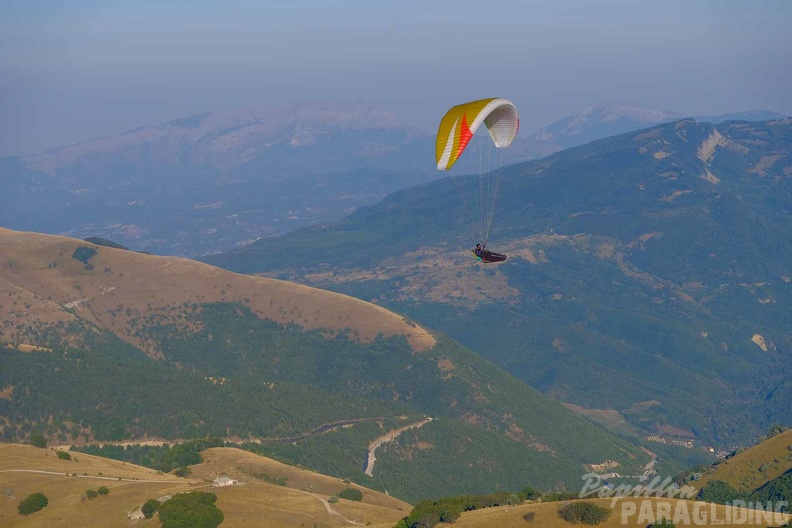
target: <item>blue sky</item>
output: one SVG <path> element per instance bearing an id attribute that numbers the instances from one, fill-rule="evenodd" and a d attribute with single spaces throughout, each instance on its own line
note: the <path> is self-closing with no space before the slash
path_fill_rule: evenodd
<path id="1" fill-rule="evenodd" d="M 0 156 L 33 152 L 129 130 L 229 104 L 261 105 L 299 99 L 364 99 L 398 111 L 407 119 L 428 130 L 449 105 L 469 99 L 499 95 L 516 101 L 524 129 L 528 132 L 590 106 L 616 100 L 689 114 L 712 114 L 759 108 L 792 114 L 792 1 L 654 1 L 640 2 L 412 0 L 324 1 L 315 0 L 269 1 L 61 1 L 27 0 L 4 6 L 0 27 L 0 147 Z"/>

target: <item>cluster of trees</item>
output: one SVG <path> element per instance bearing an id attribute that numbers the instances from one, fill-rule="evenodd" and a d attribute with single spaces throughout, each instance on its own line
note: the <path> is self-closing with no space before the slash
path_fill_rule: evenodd
<path id="1" fill-rule="evenodd" d="M 736 500 L 744 500 L 747 495 L 737 490 L 727 482 L 718 480 L 713 480 L 705 485 L 699 492 L 696 498 L 701 501 L 710 502 L 721 504 L 726 504 Z"/>
<path id="2" fill-rule="evenodd" d="M 146 501 L 141 507 L 141 511 L 146 519 L 151 519 L 154 513 L 158 511 L 161 504 L 157 499 L 152 498 Z"/>
<path id="3" fill-rule="evenodd" d="M 90 259 L 97 254 L 96 250 L 90 247 L 86 246 L 80 246 L 73 252 L 72 258 L 79 261 L 83 263 L 85 269 L 89 271 L 93 269 L 93 265 L 89 263 Z"/>
<path id="4" fill-rule="evenodd" d="M 91 500 L 100 496 L 109 494 L 110 490 L 105 486 L 102 486 L 96 489 L 90 489 L 86 490 L 85 495 L 87 499 Z"/>
<path id="5" fill-rule="evenodd" d="M 575 524 L 582 523 L 580 524 L 596 525 L 608 519 L 612 511 L 608 508 L 599 506 L 593 503 L 585 501 L 577 501 L 575 502 L 569 502 L 565 504 L 558 509 L 558 517 L 570 523 Z"/>
<path id="6" fill-rule="evenodd" d="M 31 434 L 28 440 L 28 443 L 33 446 L 39 448 L 45 448 L 47 445 L 47 440 L 43 435 L 39 434 Z"/>
<path id="7" fill-rule="evenodd" d="M 156 499 L 149 499 L 140 507 L 145 519 L 151 519 L 155 513 L 159 512 L 159 519 L 163 528 L 216 528 L 224 519 L 223 513 L 215 504 L 217 498 L 214 493 L 195 491 L 175 495 L 163 503 Z"/>
<path id="8" fill-rule="evenodd" d="M 176 476 L 188 476 L 187 466 L 201 463 L 202 459 L 200 452 L 206 449 L 214 447 L 223 447 L 225 444 L 222 438 L 215 437 L 195 440 L 172 445 L 152 446 L 136 444 L 124 446 L 107 444 L 103 446 L 94 445 L 82 446 L 71 446 L 71 450 L 77 451 L 140 465 L 165 472 L 175 471 L 182 473 Z"/>
<path id="9" fill-rule="evenodd" d="M 353 488 L 346 488 L 337 494 L 338 497 L 348 500 L 356 501 L 360 502 L 363 498 L 363 494 L 359 489 Z"/>
<path id="10" fill-rule="evenodd" d="M 158 513 L 162 528 L 216 528 L 224 519 L 223 513 L 215 504 L 217 498 L 214 493 L 196 491 L 177 494 L 159 506 Z"/>
<path id="11" fill-rule="evenodd" d="M 521 504 L 525 501 L 526 495 L 522 492 L 517 493 L 498 493 L 483 495 L 451 497 L 423 501 L 417 504 L 409 515 L 397 523 L 395 528 L 430 528 L 439 523 L 451 523 L 457 520 L 462 512 L 497 506 Z M 536 490 L 532 488 L 524 488 L 532 497 Z"/>
<path id="12" fill-rule="evenodd" d="M 18 513 L 22 515 L 27 515 L 39 511 L 48 505 L 48 498 L 42 493 L 38 492 L 29 495 L 18 504 Z"/>

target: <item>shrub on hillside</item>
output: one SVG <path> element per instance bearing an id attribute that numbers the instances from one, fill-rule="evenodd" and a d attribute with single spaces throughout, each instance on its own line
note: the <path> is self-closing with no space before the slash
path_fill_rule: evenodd
<path id="1" fill-rule="evenodd" d="M 521 494 L 525 500 L 533 500 L 537 499 L 541 497 L 541 493 L 537 490 L 529 486 L 528 486 L 520 490 L 519 494 Z"/>
<path id="2" fill-rule="evenodd" d="M 32 434 L 29 438 L 29 444 L 35 447 L 40 448 L 44 448 L 47 446 L 47 442 L 46 438 L 42 435 L 38 434 Z"/>
<path id="3" fill-rule="evenodd" d="M 581 524 L 595 525 L 608 519 L 611 513 L 610 509 L 598 506 L 589 502 L 581 501 L 579 502 L 571 502 L 561 506 L 558 510 L 558 516 L 564 520 L 573 524 L 583 523 Z"/>
<path id="4" fill-rule="evenodd" d="M 665 518 L 662 518 L 650 524 L 647 528 L 676 528 L 672 521 Z"/>
<path id="5" fill-rule="evenodd" d="M 533 512 L 529 512 L 523 515 L 523 519 L 527 522 L 533 522 L 535 518 L 535 512 L 531 511 Z"/>
<path id="6" fill-rule="evenodd" d="M 38 511 L 47 506 L 48 500 L 44 494 L 40 493 L 34 493 L 29 495 L 18 504 L 18 513 L 24 515 L 28 515 Z"/>
<path id="7" fill-rule="evenodd" d="M 353 488 L 347 488 L 338 493 L 338 497 L 348 500 L 357 501 L 362 501 L 363 495 L 361 491 L 357 489 Z"/>
<path id="8" fill-rule="evenodd" d="M 68 452 L 59 450 L 58 452 L 57 450 L 57 456 L 59 459 L 66 460 L 72 460 L 71 456 Z"/>
<path id="9" fill-rule="evenodd" d="M 93 270 L 93 265 L 88 261 L 97 254 L 96 250 L 90 247 L 84 246 L 80 246 L 73 252 L 72 258 L 79 261 L 83 263 L 85 269 L 89 271 Z"/>
<path id="10" fill-rule="evenodd" d="M 580 497 L 578 492 L 553 492 L 542 496 L 542 502 L 549 502 L 566 501 L 579 499 Z"/>
<path id="11" fill-rule="evenodd" d="M 153 515 L 159 508 L 161 504 L 157 499 L 150 499 L 142 505 L 141 510 L 143 514 L 146 519 L 152 519 Z"/>
<path id="12" fill-rule="evenodd" d="M 110 491 L 106 486 L 102 486 L 97 489 L 97 493 L 100 495 L 106 495 L 110 493 Z"/>
<path id="13" fill-rule="evenodd" d="M 98 492 L 97 491 L 92 489 L 88 489 L 87 491 L 86 489 L 85 495 L 89 500 L 93 499 L 99 496 Z"/>

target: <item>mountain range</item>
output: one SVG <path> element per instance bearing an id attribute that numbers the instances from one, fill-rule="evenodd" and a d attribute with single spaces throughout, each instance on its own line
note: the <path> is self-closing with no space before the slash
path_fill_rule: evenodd
<path id="1" fill-rule="evenodd" d="M 649 460 L 639 447 L 553 401 L 451 339 L 381 307 L 348 296 L 268 278 L 239 275 L 187 259 L 147 255 L 68 238 L 0 229 L 0 437 L 6 442 L 27 440 L 31 434 L 44 435 L 51 443 L 70 444 L 219 437 L 267 456 L 361 483 L 411 501 L 443 494 L 487 493 L 499 489 L 515 490 L 529 484 L 545 489 L 577 486 L 580 474 L 597 467 L 618 468 L 631 475 Z"/>
<path id="2" fill-rule="evenodd" d="M 429 140 L 398 120 L 392 113 L 357 104 L 307 103 L 261 108 L 237 108 L 215 111 L 35 155 L 0 159 L 0 177 L 6 190 L 0 210 L 0 224 L 7 227 L 81 237 L 92 236 L 111 238 L 134 249 L 166 254 L 193 255 L 231 247 L 238 243 L 338 218 L 361 205 L 376 202 L 388 193 L 429 179 L 429 169 L 420 170 L 423 159 L 430 150 Z"/>
<path id="3" fill-rule="evenodd" d="M 331 102 L 311 102 L 256 108 L 227 108 L 33 155 L 0 159 L 0 178 L 4 191 L 0 197 L 0 226 L 82 238 L 95 236 L 112 239 L 130 248 L 161 254 L 192 256 L 225 250 L 250 241 L 340 219 L 358 207 L 374 204 L 392 192 L 449 175 L 458 175 L 472 168 L 464 163 L 444 174 L 435 170 L 433 162 L 434 136 L 416 129 L 392 112 L 360 103 Z M 507 164 L 546 156 L 561 149 L 672 119 L 676 114 L 623 104 L 597 106 L 548 126 L 533 135 L 520 135 L 503 156 Z M 768 113 L 746 113 L 728 115 L 732 119 L 759 119 Z"/>
<path id="4" fill-rule="evenodd" d="M 568 116 L 549 125 L 530 135 L 524 140 L 518 140 L 517 148 L 531 154 L 522 158 L 529 159 L 540 158 L 567 148 L 582 145 L 592 141 L 644 128 L 666 122 L 679 120 L 687 116 L 678 113 L 635 105 L 614 102 L 588 108 L 573 116 Z M 690 116 L 697 121 L 717 124 L 727 121 L 765 121 L 775 119 L 783 119 L 785 116 L 776 112 L 761 110 L 756 110 L 709 116 Z"/>
<path id="5" fill-rule="evenodd" d="M 0 222 L 49 229 L 59 224 L 72 234 L 111 236 L 135 249 L 192 254 L 271 235 L 228 252 L 203 256 L 204 263 L 131 251 L 101 238 L 84 240 L 0 229 L 0 436 L 8 443 L 39 434 L 63 444 L 103 441 L 171 441 L 213 435 L 261 454 L 351 480 L 412 502 L 432 496 L 514 490 L 529 484 L 545 490 L 575 488 L 583 471 L 641 473 L 651 455 L 666 471 L 744 443 L 772 425 L 792 421 L 791 309 L 792 119 L 747 120 L 691 119 L 619 105 L 593 109 L 541 133 L 545 144 L 564 149 L 544 158 L 502 168 L 492 248 L 510 255 L 503 265 L 483 265 L 470 258 L 471 230 L 458 191 L 479 176 L 438 177 L 422 165 L 433 139 L 411 129 L 391 114 L 363 107 L 308 106 L 202 115 L 40 155 L 0 160 L 0 175 L 6 185 Z M 272 200 L 273 206 L 255 210 L 249 226 L 237 218 L 245 201 Z M 660 124 L 583 144 L 577 142 L 656 119 Z M 529 157 L 526 140 L 514 155 Z M 114 221 L 139 207 L 126 224 Z M 298 215 L 295 203 L 316 216 Z"/>
<path id="6" fill-rule="evenodd" d="M 556 400 L 617 430 L 663 444 L 690 442 L 722 447 L 739 445 L 773 425 L 792 421 L 791 361 L 792 241 L 789 228 L 792 211 L 792 119 L 713 124 L 684 119 L 570 148 L 543 159 L 507 167 L 502 172 L 491 247 L 510 256 L 502 265 L 481 265 L 470 259 L 469 250 L 475 242 L 458 190 L 460 181 L 453 177 L 394 193 L 376 205 L 360 209 L 336 224 L 305 229 L 209 257 L 205 261 L 235 271 L 275 276 L 354 295 L 404 313 L 421 324 L 441 330 Z"/>

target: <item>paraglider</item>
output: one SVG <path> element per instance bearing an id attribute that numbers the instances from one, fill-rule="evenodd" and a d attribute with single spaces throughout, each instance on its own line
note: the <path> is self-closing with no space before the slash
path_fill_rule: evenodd
<path id="1" fill-rule="evenodd" d="M 462 185 L 466 184 L 471 188 L 460 191 L 468 215 L 473 221 L 480 242 L 472 253 L 475 258 L 484 263 L 500 262 L 506 260 L 506 256 L 486 249 L 493 218 L 502 162 L 503 149 L 509 147 L 516 136 L 519 128 L 519 117 L 516 108 L 512 102 L 501 98 L 489 98 L 470 102 L 452 107 L 441 120 L 436 139 L 436 162 L 438 170 L 448 170 L 458 161 L 481 125 L 485 124 L 492 142 L 487 145 L 496 149 L 501 153 L 499 166 L 494 170 L 481 164 L 477 168 L 478 178 L 458 178 Z M 485 158 L 491 163 L 491 155 Z M 479 160 L 483 160 L 485 156 L 479 156 Z"/>
<path id="2" fill-rule="evenodd" d="M 477 244 L 476 248 L 472 252 L 474 257 L 481 262 L 486 263 L 500 262 L 506 260 L 507 256 L 502 254 L 492 252 L 483 248 L 481 244 Z"/>

